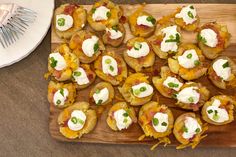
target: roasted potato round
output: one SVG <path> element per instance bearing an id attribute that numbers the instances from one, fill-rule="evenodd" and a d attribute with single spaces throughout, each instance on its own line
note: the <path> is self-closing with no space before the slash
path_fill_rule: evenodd
<path id="1" fill-rule="evenodd" d="M 79 67 L 79 59 L 74 55 L 66 44 L 63 44 L 59 46 L 51 53 L 50 54 L 48 58 L 48 73 L 44 75 L 47 79 L 51 74 L 56 80 L 60 81 L 63 81 L 70 80 L 72 76 L 72 72 Z"/>
<path id="2" fill-rule="evenodd" d="M 156 76 L 152 77 L 152 81 L 155 87 L 160 93 L 160 94 L 164 96 L 164 97 L 171 98 L 175 97 L 175 96 L 178 92 L 182 86 L 184 82 L 183 81 L 179 76 L 171 72 L 168 66 L 162 66 L 161 69 L 160 76 Z"/>
<path id="3" fill-rule="evenodd" d="M 207 122 L 211 124 L 218 125 L 224 125 L 230 123 L 234 120 L 234 106 L 236 106 L 236 101 L 234 100 L 230 97 L 226 95 L 219 95 L 212 97 L 210 100 L 205 103 L 202 109 L 202 118 Z"/>
<path id="4" fill-rule="evenodd" d="M 148 102 L 152 99 L 153 93 L 153 88 L 149 83 L 148 78 L 149 77 L 142 73 L 134 73 L 136 74 L 132 74 L 127 78 L 122 86 L 118 88 L 120 93 L 121 93 L 125 100 L 131 104 L 129 105 L 135 106 L 142 105 Z"/>
<path id="5" fill-rule="evenodd" d="M 214 59 L 220 55 L 223 50 L 229 46 L 231 34 L 229 33 L 226 25 L 220 25 L 215 22 L 210 22 L 212 23 L 207 23 L 205 24 L 199 29 L 197 38 L 198 40 L 198 44 L 204 55 L 209 59 Z"/>
<path id="6" fill-rule="evenodd" d="M 100 0 L 100 1 L 95 3 L 92 8 L 88 13 L 88 17 L 87 18 L 88 22 L 92 28 L 96 31 L 104 31 L 107 27 L 111 27 L 117 25 L 119 22 L 120 17 L 123 15 L 123 11 L 121 7 L 119 5 L 115 4 L 109 0 Z"/>
<path id="7" fill-rule="evenodd" d="M 123 129 L 128 129 L 128 128 L 132 123 L 136 123 L 137 121 L 137 120 L 134 108 L 133 107 L 129 107 L 126 102 L 119 102 L 115 104 L 109 109 L 108 116 L 106 120 L 107 123 L 110 128 L 115 131 L 119 131 Z"/>
<path id="8" fill-rule="evenodd" d="M 114 90 L 113 86 L 109 83 L 105 82 L 101 82 L 97 84 L 92 88 L 92 90 L 90 92 L 89 96 L 91 101 L 93 102 L 97 105 L 105 105 L 112 102 L 112 101 L 114 97 Z"/>
<path id="9" fill-rule="evenodd" d="M 87 19 L 87 13 L 85 9 L 83 7 L 76 4 L 63 4 L 55 10 L 54 17 L 54 25 L 56 34 L 61 38 L 68 39 L 76 32 L 80 30 L 86 25 Z"/>
<path id="10" fill-rule="evenodd" d="M 190 146 L 193 148 L 191 149 L 195 148 L 206 135 L 203 135 L 206 130 L 208 129 L 207 125 L 202 123 L 200 119 L 200 118 L 197 117 L 195 113 L 189 112 L 181 115 L 177 118 L 174 124 L 174 127 L 173 132 L 176 138 L 181 144 L 181 145 L 177 147 L 177 149 L 181 149 Z"/>
<path id="11" fill-rule="evenodd" d="M 123 24 L 119 23 L 118 25 L 113 26 L 109 28 L 106 28 L 106 32 L 104 33 L 102 37 L 104 44 L 110 45 L 114 47 L 117 47 L 121 45 L 122 44 L 125 37 L 126 32 L 124 27 Z"/>
<path id="12" fill-rule="evenodd" d="M 208 77 L 215 86 L 222 89 L 226 89 L 228 87 L 235 87 L 236 85 L 236 65 L 233 60 L 228 57 L 224 56 L 223 56 L 216 58 L 212 63 L 212 64 L 208 70 Z"/>
<path id="13" fill-rule="evenodd" d="M 83 136 L 81 135 L 87 134 L 92 131 L 95 127 L 97 122 L 97 118 L 96 111 L 89 108 L 89 103 L 85 102 L 76 102 L 71 106 L 65 109 L 59 114 L 58 119 L 58 123 L 60 127 L 59 129 L 61 134 L 67 138 L 70 139 L 80 138 Z M 73 115 L 74 112 L 78 112 L 84 116 L 85 116 L 85 120 L 84 121 Z M 79 127 L 73 126 L 77 129 L 76 130 L 72 130 L 69 126 L 70 126 L 69 123 L 71 124 L 71 123 L 75 125 L 79 123 Z"/>
<path id="14" fill-rule="evenodd" d="M 204 56 L 203 57 L 202 52 L 196 45 L 192 44 L 184 44 L 180 45 L 179 49 L 176 55 L 172 58 L 168 58 L 168 64 L 170 68 L 170 69 L 173 73 L 177 74 L 184 79 L 190 81 L 188 80 L 192 80 L 197 79 L 206 74 L 207 70 L 207 63 Z"/>
<path id="15" fill-rule="evenodd" d="M 123 59 L 123 58 L 119 56 L 119 55 L 112 51 L 111 51 L 103 53 L 100 57 L 99 55 L 98 59 L 94 62 L 94 65 L 95 71 L 98 77 L 105 81 L 109 82 L 113 85 L 119 85 L 127 76 L 127 68 L 126 64 Z"/>
<path id="16" fill-rule="evenodd" d="M 48 99 L 49 103 L 54 105 L 59 108 L 63 108 L 72 105 L 74 103 L 76 96 L 76 88 L 74 84 L 73 83 L 63 84 L 65 83 L 60 83 L 52 81 L 50 81 L 48 87 Z"/>

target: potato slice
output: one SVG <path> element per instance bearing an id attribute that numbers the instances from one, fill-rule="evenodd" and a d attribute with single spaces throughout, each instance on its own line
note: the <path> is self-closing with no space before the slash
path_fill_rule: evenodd
<path id="1" fill-rule="evenodd" d="M 60 127 L 59 129 L 61 134 L 67 138 L 70 139 L 80 138 L 85 134 L 87 134 L 91 132 L 95 127 L 97 122 L 97 118 L 96 111 L 89 108 L 89 103 L 85 102 L 76 102 L 71 106 L 65 109 L 59 114 L 58 119 L 58 123 Z M 71 113 L 76 110 L 80 110 L 84 112 L 86 116 L 86 120 L 84 125 L 82 129 L 78 131 L 76 131 L 70 130 L 67 124 L 69 119 L 71 118 Z"/>

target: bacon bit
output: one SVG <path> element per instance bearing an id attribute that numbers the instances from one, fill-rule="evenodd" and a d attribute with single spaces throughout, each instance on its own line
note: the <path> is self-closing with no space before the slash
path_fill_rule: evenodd
<path id="1" fill-rule="evenodd" d="M 138 57 L 138 62 L 141 63 L 143 63 L 145 61 L 145 57 L 140 57 L 139 59 Z"/>
<path id="2" fill-rule="evenodd" d="M 75 9 L 79 7 L 78 6 L 77 4 L 71 4 L 67 6 L 66 6 L 64 10 L 64 14 L 68 15 L 72 15 Z"/>
<path id="3" fill-rule="evenodd" d="M 93 74 L 88 74 L 88 79 L 91 80 L 95 77 L 94 76 Z"/>
<path id="4" fill-rule="evenodd" d="M 127 18 L 125 16 L 121 16 L 119 20 L 120 23 L 125 24 L 127 22 Z"/>
<path id="5" fill-rule="evenodd" d="M 190 106 L 193 110 L 194 111 L 198 111 L 199 109 L 199 104 L 190 104 Z"/>
<path id="6" fill-rule="evenodd" d="M 66 122 L 65 120 L 61 126 L 64 127 L 68 127 L 68 123 L 69 119 L 66 120 Z"/>
<path id="7" fill-rule="evenodd" d="M 127 49 L 130 50 L 132 49 L 132 46 L 128 46 L 127 44 Z"/>
<path id="8" fill-rule="evenodd" d="M 122 71 L 122 67 L 118 67 L 118 74 L 120 75 Z"/>
<path id="9" fill-rule="evenodd" d="M 215 71 L 211 71 L 213 72 L 209 75 L 211 76 L 213 80 L 217 81 L 221 81 L 222 79 L 217 75 Z"/>
<path id="10" fill-rule="evenodd" d="M 158 69 L 154 69 L 153 72 L 154 77 L 155 76 L 159 74 Z"/>
<path id="11" fill-rule="evenodd" d="M 149 26 L 143 25 L 136 25 L 138 28 L 143 29 L 145 30 L 151 28 Z"/>
<path id="12" fill-rule="evenodd" d="M 155 45 L 161 45 L 162 40 L 157 39 L 151 42 L 154 44 Z"/>
<path id="13" fill-rule="evenodd" d="M 166 109 L 162 108 L 161 107 L 160 112 L 165 113 Z"/>
<path id="14" fill-rule="evenodd" d="M 60 71 L 55 70 L 53 73 L 53 76 L 57 77 L 55 78 L 60 78 L 62 74 L 62 72 Z"/>

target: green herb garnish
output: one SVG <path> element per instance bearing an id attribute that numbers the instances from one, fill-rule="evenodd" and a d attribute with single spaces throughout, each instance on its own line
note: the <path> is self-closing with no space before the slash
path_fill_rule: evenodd
<path id="1" fill-rule="evenodd" d="M 113 66 L 109 66 L 110 71 L 114 72 L 112 71 L 114 71 L 114 67 Z"/>
<path id="2" fill-rule="evenodd" d="M 194 9 L 194 7 L 192 6 L 189 7 L 192 9 Z"/>
<path id="3" fill-rule="evenodd" d="M 192 57 L 192 54 L 190 52 L 186 57 L 189 59 L 193 58 Z"/>
<path id="4" fill-rule="evenodd" d="M 167 124 L 168 123 L 164 122 L 160 125 L 165 126 L 167 126 Z"/>
<path id="5" fill-rule="evenodd" d="M 76 71 L 75 73 L 74 71 L 74 76 L 81 76 L 82 73 L 78 71 Z"/>
<path id="6" fill-rule="evenodd" d="M 156 126 L 159 124 L 159 120 L 157 118 L 153 118 L 152 121 L 155 127 Z"/>
<path id="7" fill-rule="evenodd" d="M 99 101 L 95 104 L 99 105 L 102 104 L 103 100 L 99 99 L 101 100 L 97 100 Z"/>
<path id="8" fill-rule="evenodd" d="M 194 17 L 191 11 L 188 11 L 188 16 L 193 19 Z"/>
<path id="9" fill-rule="evenodd" d="M 188 132 L 188 128 L 185 126 L 183 126 L 182 131 L 187 133 Z"/>
<path id="10" fill-rule="evenodd" d="M 80 124 L 83 125 L 84 123 L 84 121 L 78 118 L 79 119 L 77 119 Z"/>
<path id="11" fill-rule="evenodd" d="M 60 93 L 64 98 L 64 89 L 60 89 Z"/>
<path id="12" fill-rule="evenodd" d="M 125 123 L 129 122 L 128 121 L 128 119 L 126 118 L 122 121 Z"/>
<path id="13" fill-rule="evenodd" d="M 148 16 L 146 20 L 150 22 L 154 25 L 156 23 L 156 19 L 151 16 Z"/>
<path id="14" fill-rule="evenodd" d="M 200 61 L 199 60 L 195 60 L 194 63 L 195 67 L 196 66 L 200 65 Z"/>
<path id="15" fill-rule="evenodd" d="M 200 131 L 200 128 L 198 128 L 194 131 L 197 133 L 201 132 Z"/>
<path id="16" fill-rule="evenodd" d="M 109 19 L 111 16 L 111 12 L 107 12 L 106 15 Z"/>
<path id="17" fill-rule="evenodd" d="M 130 115 L 126 112 L 124 113 L 123 114 L 124 117 L 128 117 Z"/>
<path id="18" fill-rule="evenodd" d="M 145 87 L 141 87 L 140 90 L 142 92 L 146 91 L 148 89 Z"/>
<path id="19" fill-rule="evenodd" d="M 57 105 L 61 104 L 61 100 L 57 100 L 56 103 Z"/>
<path id="20" fill-rule="evenodd" d="M 99 48 L 99 44 L 97 43 L 95 44 L 94 45 L 94 52 L 97 52 Z"/>
<path id="21" fill-rule="evenodd" d="M 197 38 L 199 42 L 200 41 L 205 44 L 206 44 L 207 40 L 206 42 L 206 39 L 199 34 L 198 34 Z"/>
<path id="22" fill-rule="evenodd" d="M 51 67 L 54 68 L 56 67 L 58 61 L 53 58 L 55 57 L 51 57 L 50 60 L 51 63 L 50 64 Z"/>
<path id="23" fill-rule="evenodd" d="M 219 111 L 215 110 L 214 111 L 213 119 L 216 121 L 220 119 L 219 118 L 218 112 Z"/>
<path id="24" fill-rule="evenodd" d="M 58 25 L 60 26 L 64 26 L 65 24 L 65 19 L 63 18 L 59 18 L 57 21 Z"/>
<path id="25" fill-rule="evenodd" d="M 142 44 L 138 43 L 140 42 L 135 42 L 134 47 L 135 50 L 138 50 L 142 48 Z"/>
<path id="26" fill-rule="evenodd" d="M 78 121 L 76 117 L 72 117 L 71 120 L 75 125 Z"/>
<path id="27" fill-rule="evenodd" d="M 166 42 L 175 42 L 179 43 L 180 41 L 180 36 L 177 32 L 176 35 L 175 39 L 171 38 L 167 40 L 164 41 Z"/>
<path id="28" fill-rule="evenodd" d="M 106 64 L 110 64 L 111 63 L 111 59 L 106 59 L 105 62 Z"/>
<path id="29" fill-rule="evenodd" d="M 169 81 L 168 86 L 172 88 L 176 88 L 179 87 L 179 84 L 176 84 L 172 82 L 170 82 Z"/>
<path id="30" fill-rule="evenodd" d="M 189 97 L 188 100 L 189 102 L 193 103 L 194 101 L 193 97 Z"/>
<path id="31" fill-rule="evenodd" d="M 136 95 L 139 95 L 140 94 L 140 90 L 138 89 L 136 89 L 132 92 Z"/>
<path id="32" fill-rule="evenodd" d="M 207 111 L 208 113 L 209 114 L 213 113 L 213 110 L 209 110 Z"/>
<path id="33" fill-rule="evenodd" d="M 118 26 L 116 25 L 117 26 L 112 26 L 112 29 L 116 31 L 117 33 L 118 29 Z"/>
<path id="34" fill-rule="evenodd" d="M 98 89 L 96 89 L 95 93 L 98 94 L 100 93 L 100 90 Z"/>
<path id="35" fill-rule="evenodd" d="M 230 67 L 229 66 L 229 62 L 228 61 L 221 66 L 224 68 Z"/>
<path id="36" fill-rule="evenodd" d="M 95 13 L 96 9 L 97 8 L 92 8 L 91 12 L 92 10 L 92 13 Z"/>

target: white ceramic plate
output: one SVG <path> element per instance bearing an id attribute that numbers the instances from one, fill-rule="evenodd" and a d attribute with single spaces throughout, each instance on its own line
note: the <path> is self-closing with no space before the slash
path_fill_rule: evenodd
<path id="1" fill-rule="evenodd" d="M 37 12 L 37 17 L 34 23 L 32 23 L 22 37 L 21 35 L 19 40 L 18 40 L 12 45 L 5 49 L 0 45 L 0 68 L 10 65 L 17 62 L 21 60 L 30 54 L 41 42 L 47 33 L 48 30 L 50 26 L 54 8 L 54 0 L 0 0 L 0 3 L 15 3 L 22 6 L 33 10 Z"/>

